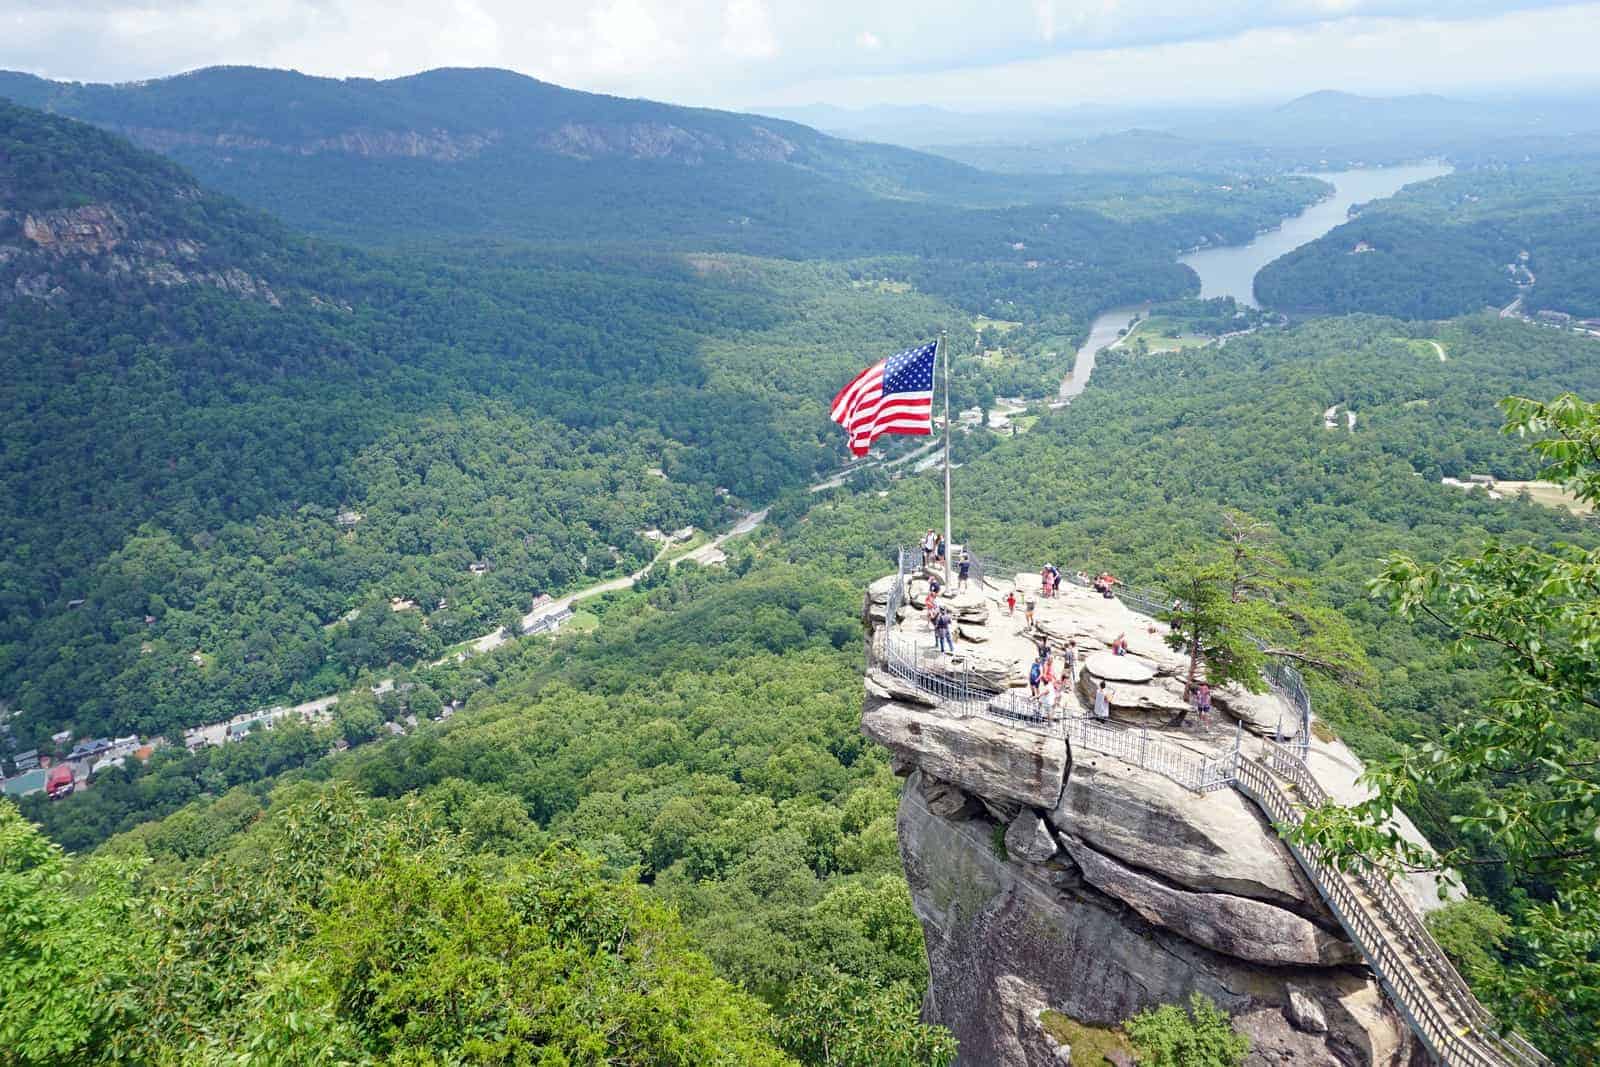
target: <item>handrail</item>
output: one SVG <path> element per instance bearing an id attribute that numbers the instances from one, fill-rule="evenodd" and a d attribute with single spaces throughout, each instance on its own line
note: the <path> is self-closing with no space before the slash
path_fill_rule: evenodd
<path id="1" fill-rule="evenodd" d="M 1302 756 L 1309 750 L 1310 728 L 1312 708 L 1302 675 L 1283 657 L 1269 656 L 1263 675 L 1271 687 L 1299 714 L 1300 720 L 1296 746 Z M 1124 586 L 1112 594 L 1120 601 L 1134 610 L 1153 618 L 1170 607 L 1161 596 L 1150 590 L 1139 590 Z M 971 554 L 980 585 L 984 584 L 996 566 L 996 562 Z M 1079 580 L 1077 573 L 1069 570 L 1061 574 L 1064 579 L 1080 587 L 1090 587 L 1092 582 Z M 1001 562 L 998 566 L 1015 574 L 1025 573 L 1028 569 Z M 1256 645 L 1265 651 L 1266 645 L 1258 640 Z"/>
<path id="2" fill-rule="evenodd" d="M 1106 754 L 1161 775 L 1199 793 L 1232 785 L 1258 806 L 1281 833 L 1303 822 L 1304 810 L 1331 802 L 1303 759 L 1307 737 L 1305 728 L 1295 748 L 1268 741 L 1263 761 L 1243 754 L 1238 733 L 1232 750 L 1210 760 L 1145 729 L 1122 728 L 1088 716 L 1049 716 L 1037 700 L 977 682 L 968 670 L 958 674 L 925 670 L 917 642 L 891 634 L 905 589 L 908 553 L 899 551 L 900 572 L 890 591 L 885 625 L 868 647 L 879 667 L 913 685 L 961 716 L 976 715 L 1061 737 L 1080 749 Z M 1377 868 L 1360 857 L 1342 871 L 1317 851 L 1284 839 L 1285 845 L 1344 928 L 1412 1030 L 1437 1059 L 1452 1067 L 1549 1067 L 1550 1061 L 1518 1033 L 1504 1030 L 1472 993 L 1410 903 Z M 1287 668 L 1297 686 L 1299 673 Z M 1309 702 L 1298 688 L 1309 716 Z"/>
<path id="3" fill-rule="evenodd" d="M 1437 984 L 1440 992 L 1481 1039 L 1502 1048 L 1507 1062 L 1532 1065 L 1549 1062 L 1519 1034 L 1502 1032 L 1498 1022 L 1476 998 L 1409 902 L 1395 888 L 1389 879 L 1364 859 L 1358 856 L 1347 872 L 1373 899 L 1379 910 L 1393 922 L 1401 939 L 1413 948 L 1419 960 Z M 1268 745 L 1267 766 L 1288 780 L 1307 808 L 1329 804 L 1330 799 L 1301 758 L 1282 746 Z"/>

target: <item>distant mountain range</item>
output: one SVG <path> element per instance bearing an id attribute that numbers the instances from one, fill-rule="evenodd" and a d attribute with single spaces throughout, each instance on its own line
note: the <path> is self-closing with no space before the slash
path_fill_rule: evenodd
<path id="1" fill-rule="evenodd" d="M 475 230 L 484 218 L 524 220 L 502 236 L 578 238 L 601 236 L 621 228 L 631 239 L 645 211 L 657 233 L 711 236 L 760 225 L 777 194 L 788 200 L 791 215 L 808 203 L 856 200 L 877 195 L 962 202 L 1011 200 L 993 178 L 954 162 L 897 147 L 844 141 L 786 120 L 578 92 L 498 69 L 442 69 L 388 81 L 318 78 L 287 71 L 218 66 L 155 81 L 110 85 L 53 82 L 26 74 L 0 72 L 0 95 L 34 108 L 87 121 L 176 159 L 206 182 L 317 230 L 351 236 L 370 231 L 377 215 L 362 205 L 375 167 L 384 167 L 388 215 L 409 204 L 410 219 L 458 217 L 461 230 Z M 648 176 L 651 192 L 641 200 L 639 178 Z"/>
<path id="2" fill-rule="evenodd" d="M 1107 170 L 1271 170 L 1328 163 L 1381 162 L 1432 155 L 1512 159 L 1528 154 L 1566 154 L 1574 137 L 1600 129 L 1598 101 L 1590 96 L 1465 100 L 1427 93 L 1383 98 L 1323 89 L 1280 104 L 1081 107 L 1056 111 L 965 113 L 924 106 L 847 109 L 826 106 L 762 109 L 768 113 L 805 122 L 842 137 L 865 138 L 921 148 L 987 169 L 1037 173 Z"/>

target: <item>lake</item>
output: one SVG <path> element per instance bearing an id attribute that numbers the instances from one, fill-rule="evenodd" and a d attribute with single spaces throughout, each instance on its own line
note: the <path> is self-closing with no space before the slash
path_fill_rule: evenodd
<path id="1" fill-rule="evenodd" d="M 1200 277 L 1202 299 L 1231 296 L 1242 304 L 1255 306 L 1253 287 L 1255 275 L 1263 266 L 1300 246 L 1318 238 L 1347 220 L 1350 206 L 1392 196 L 1407 184 L 1429 180 L 1451 173 L 1452 168 L 1439 164 L 1417 164 L 1308 175 L 1333 184 L 1336 193 L 1246 244 L 1205 249 L 1180 256 L 1178 261 L 1191 267 Z"/>
<path id="2" fill-rule="evenodd" d="M 1347 220 L 1350 206 L 1392 196 L 1407 184 L 1429 180 L 1451 173 L 1452 168 L 1442 164 L 1427 163 L 1310 174 L 1334 186 L 1333 195 L 1245 244 L 1203 249 L 1177 258 L 1197 272 L 1201 283 L 1200 298 L 1231 296 L 1242 304 L 1255 306 L 1253 287 L 1255 275 L 1263 266 L 1292 250 L 1320 237 Z M 1131 306 L 1109 310 L 1095 319 L 1077 355 L 1074 371 L 1062 380 L 1057 403 L 1063 403 L 1084 390 L 1094 369 L 1096 353 L 1116 340 L 1118 335 L 1144 307 Z"/>

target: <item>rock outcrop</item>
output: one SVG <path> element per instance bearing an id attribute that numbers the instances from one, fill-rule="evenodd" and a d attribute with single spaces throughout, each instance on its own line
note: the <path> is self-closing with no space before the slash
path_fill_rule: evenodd
<path id="1" fill-rule="evenodd" d="M 1182 1003 L 1197 989 L 1234 1015 L 1236 1026 L 1253 1040 L 1252 1064 L 1401 1065 L 1411 1062 L 1416 1043 L 1363 967 L 1346 963 L 1348 949 L 1291 912 L 1255 902 L 1328 949 L 1334 960 L 1311 964 L 1259 962 L 1194 940 L 1196 913 L 1176 909 L 1157 914 L 1182 928 L 1154 921 L 1117 894 L 1100 889 L 1068 851 L 1038 863 L 995 847 L 995 821 L 968 806 L 947 817 L 934 811 L 927 798 L 942 795 L 941 784 L 915 770 L 905 784 L 898 821 L 902 858 L 928 951 L 931 981 L 924 1015 L 952 1029 L 963 1065 L 1059 1065 L 1055 1050 L 1038 1034 L 1038 1013 L 1047 1008 L 1091 1024 L 1112 1025 L 1143 1009 L 1164 1003 Z M 1326 1032 L 1312 1035 L 1289 1022 L 1290 987 L 1323 1010 Z M 1213 942 L 1259 956 L 1218 935 Z"/>
<path id="2" fill-rule="evenodd" d="M 931 973 L 924 1016 L 951 1028 L 959 1042 L 962 1065 L 1058 1065 L 1070 1055 L 1040 1022 L 1047 1009 L 1090 1024 L 1110 1025 L 1157 1004 L 1184 1002 L 1196 990 L 1216 1001 L 1253 1042 L 1250 1064 L 1375 1065 L 1394 1067 L 1423 1062 L 1421 1048 L 1286 847 L 1253 803 L 1229 787 L 1202 793 L 1147 768 L 1133 729 L 1134 749 L 1074 750 L 1069 729 L 997 719 L 981 698 L 953 703 L 945 687 L 1017 676 L 1011 657 L 1033 655 L 1032 632 L 1024 636 L 1002 606 L 978 596 L 950 598 L 987 640 L 959 645 L 955 656 L 935 656 L 918 642 L 925 587 L 914 590 L 895 620 L 886 619 L 889 584 L 876 583 L 862 615 L 873 634 L 893 624 L 901 655 L 892 671 L 881 658 L 867 672 L 862 732 L 891 751 L 896 772 L 907 777 L 897 820 L 902 860 L 925 938 Z M 1086 619 L 1057 602 L 1039 621 L 1078 639 L 1080 651 L 1099 652 L 1121 633 L 1141 632 L 1126 658 L 1106 655 L 1100 670 L 1117 689 L 1168 692 L 1177 663 L 1130 611 L 1084 596 Z M 1202 761 L 1236 742 L 1229 729 L 1163 734 L 1159 743 Z M 1082 716 L 1087 708 L 1067 696 L 1056 714 Z M 1181 707 L 1181 693 L 1171 699 L 1140 696 L 1145 705 Z M 1088 658 L 1082 675 L 1093 679 L 1096 659 Z M 1121 751 L 1138 764 L 1102 754 Z"/>
<path id="3" fill-rule="evenodd" d="M 19 297 L 50 302 L 67 295 L 75 275 L 85 272 L 115 282 L 137 282 L 164 287 L 198 285 L 218 289 L 240 297 L 280 307 L 280 298 L 265 279 L 237 267 L 206 264 L 203 244 L 183 237 L 141 235 L 139 224 L 112 205 L 99 203 L 40 212 L 17 212 L 0 207 L 0 266 L 9 277 L 10 285 L 0 285 L 0 300 Z"/>

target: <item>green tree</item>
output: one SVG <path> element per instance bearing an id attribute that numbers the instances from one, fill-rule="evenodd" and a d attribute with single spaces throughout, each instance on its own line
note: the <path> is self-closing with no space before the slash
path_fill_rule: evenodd
<path id="1" fill-rule="evenodd" d="M 816 1067 L 945 1067 L 955 1060 L 956 1043 L 945 1028 L 921 1023 L 916 992 L 904 983 L 882 987 L 834 972 L 819 978 L 805 976 L 793 985 L 774 1030 L 779 1043 L 795 1057 Z"/>
<path id="2" fill-rule="evenodd" d="M 1277 546 L 1272 527 L 1238 510 L 1227 509 L 1221 515 L 1219 543 L 1179 559 L 1165 585 L 1175 604 L 1160 616 L 1171 626 L 1165 642 L 1189 657 L 1184 699 L 1189 699 L 1203 664 L 1207 683 L 1217 687 L 1233 684 L 1255 693 L 1267 688 L 1263 672 L 1269 657 L 1283 657 L 1348 682 L 1362 681 L 1366 674 L 1365 659 L 1347 624 L 1337 614 L 1313 601 L 1306 582 L 1290 575 L 1288 562 Z M 1187 709 L 1174 718 L 1174 725 L 1184 722 Z"/>
<path id="3" fill-rule="evenodd" d="M 96 859 L 73 873 L 60 848 L 44 837 L 8 800 L 0 800 L 0 1048 L 7 1063 L 42 1064 L 79 1061 L 105 1045 L 124 1028 L 138 1025 L 138 1014 L 129 1009 L 146 926 L 131 885 L 138 863 L 125 859 Z"/>
<path id="4" fill-rule="evenodd" d="M 1228 1015 L 1202 993 L 1193 992 L 1186 1010 L 1176 1005 L 1167 1004 L 1138 1014 L 1126 1021 L 1124 1027 L 1139 1054 L 1139 1063 L 1145 1067 L 1239 1067 L 1249 1052 L 1249 1039 L 1233 1031 Z"/>
<path id="5" fill-rule="evenodd" d="M 1375 797 L 1352 808 L 1329 807 L 1312 813 L 1299 835 L 1344 862 L 1366 855 L 1394 869 L 1493 870 L 1516 883 L 1510 906 L 1512 952 L 1503 977 L 1486 989 L 1502 1013 L 1562 1063 L 1600 1062 L 1600 735 L 1600 551 L 1557 542 L 1546 548 L 1488 541 L 1478 553 L 1427 563 L 1401 555 L 1388 560 L 1371 588 L 1400 615 L 1446 631 L 1463 661 L 1490 665 L 1494 686 L 1486 706 L 1430 738 L 1418 737 L 1391 759 L 1368 766 Z M 1539 437 L 1531 446 L 1547 463 L 1546 473 L 1588 504 L 1600 504 L 1600 406 L 1567 394 L 1547 403 L 1515 397 L 1503 401 L 1506 432 Z M 1393 827 L 1392 813 L 1442 794 L 1461 798 L 1452 821 L 1462 841 L 1436 855 L 1403 841 Z"/>

